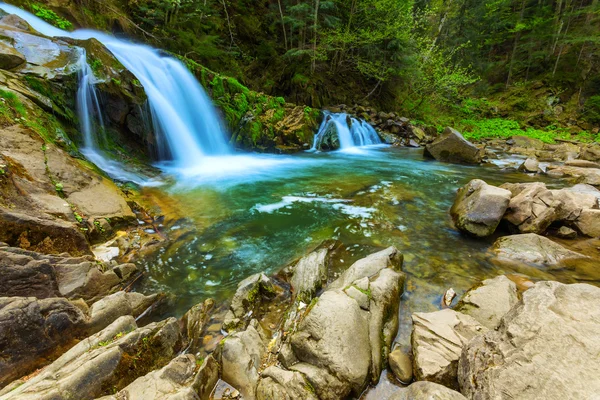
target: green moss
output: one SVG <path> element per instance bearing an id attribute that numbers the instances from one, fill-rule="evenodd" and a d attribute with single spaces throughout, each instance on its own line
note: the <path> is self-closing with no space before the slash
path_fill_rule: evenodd
<path id="1" fill-rule="evenodd" d="M 73 30 L 73 24 L 69 21 L 59 16 L 53 11 L 44 7 L 44 6 L 38 3 L 35 3 L 30 6 L 34 14 L 38 17 L 61 29 L 66 30 Z"/>
<path id="2" fill-rule="evenodd" d="M 89 64 L 94 74 L 97 75 L 103 68 L 103 64 L 101 60 L 97 59 L 93 59 Z"/>

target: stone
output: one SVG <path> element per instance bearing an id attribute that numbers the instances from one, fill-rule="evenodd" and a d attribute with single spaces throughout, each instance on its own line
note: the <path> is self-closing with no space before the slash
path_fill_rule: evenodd
<path id="1" fill-rule="evenodd" d="M 564 261 L 578 259 L 584 259 L 588 257 L 567 249 L 559 244 L 545 237 L 534 234 L 522 234 L 503 237 L 499 238 L 493 245 L 493 252 L 500 258 L 531 264 L 545 265 L 551 267 L 560 267 Z"/>
<path id="2" fill-rule="evenodd" d="M 450 213 L 457 228 L 462 232 L 479 237 L 485 237 L 494 233 L 498 225 L 502 219 L 511 199 L 511 192 L 488 184 L 481 180 L 476 179 L 471 181 L 459 190 L 455 201 L 450 211 Z"/>
<path id="3" fill-rule="evenodd" d="M 453 163 L 480 164 L 483 156 L 483 151 L 468 141 L 457 131 L 449 127 L 447 127 L 439 138 L 425 147 L 425 156 L 433 158 L 439 161 Z"/>
<path id="4" fill-rule="evenodd" d="M 119 291 L 96 302 L 90 307 L 89 313 L 90 317 L 87 326 L 87 330 L 90 335 L 103 329 L 117 319 L 122 316 L 130 315 L 136 318 L 140 315 L 156 302 L 159 296 L 156 294 L 146 296 L 140 293 L 127 293 L 123 291 Z"/>
<path id="5" fill-rule="evenodd" d="M 577 180 L 578 183 L 582 183 L 587 184 L 594 186 L 600 186 L 600 168 L 587 168 L 567 166 L 561 166 L 554 168 L 549 168 L 547 172 L 549 176 L 558 178 L 563 177 L 571 177 Z"/>
<path id="6" fill-rule="evenodd" d="M 517 289 L 516 284 L 505 276 L 499 276 L 495 278 L 484 280 L 481 285 L 469 290 L 463 297 L 456 307 L 456 311 L 469 315 L 479 322 L 483 326 L 491 330 L 496 329 L 499 325 L 502 317 L 518 302 Z"/>
<path id="7" fill-rule="evenodd" d="M 539 150 L 544 149 L 545 143 L 538 139 L 533 138 L 525 136 L 512 136 L 511 138 L 512 142 L 511 145 L 522 148 L 530 148 Z"/>
<path id="8" fill-rule="evenodd" d="M 591 144 L 581 149 L 583 150 L 582 151 L 580 155 L 581 159 L 594 162 L 600 162 L 600 147 L 596 144 Z"/>
<path id="9" fill-rule="evenodd" d="M 500 188 L 510 190 L 513 196 L 510 201 L 504 218 L 518 229 L 522 233 L 544 233 L 549 226 L 557 219 L 557 210 L 561 203 L 555 199 L 552 192 L 546 188 L 546 185 L 542 183 L 525 183 L 523 184 L 504 184 Z"/>
<path id="10" fill-rule="evenodd" d="M 516 398 L 525 400 L 532 399 L 593 399 L 600 391 L 598 354 L 600 354 L 600 342 L 597 334 L 600 330 L 599 288 L 585 284 L 564 285 L 557 282 L 538 282 L 534 287 L 524 292 L 522 301 L 515 305 L 504 318 L 498 330 L 488 332 L 470 342 L 463 350 L 459 364 L 459 378 L 461 391 L 467 398 L 480 399 Z"/>
<path id="11" fill-rule="evenodd" d="M 327 259 L 328 249 L 324 248 L 312 252 L 300 259 L 294 268 L 292 277 L 290 281 L 294 293 L 297 298 L 307 303 L 311 300 L 327 281 L 328 268 Z"/>
<path id="12" fill-rule="evenodd" d="M 8 45 L 0 41 L 0 69 L 7 70 L 13 69 L 25 63 L 26 61 L 25 56 L 11 46 Z"/>
<path id="13" fill-rule="evenodd" d="M 412 317 L 413 323 L 413 328 L 411 340 L 414 358 L 414 367 L 415 379 L 419 381 L 424 380 L 441 384 L 450 388 L 458 389 L 457 372 L 460 355 L 464 346 L 476 336 L 488 330 L 473 318 L 469 316 L 450 309 L 445 309 L 440 311 L 428 313 L 413 313 Z"/>
<path id="14" fill-rule="evenodd" d="M 210 318 L 213 309 L 215 305 L 214 299 L 208 299 L 194 306 L 182 317 L 182 322 L 188 343 L 189 351 L 193 353 L 199 350 L 201 346 L 201 335 L 203 330 Z"/>
<path id="15" fill-rule="evenodd" d="M 406 388 L 400 389 L 391 395 L 387 400 L 467 400 L 464 396 L 458 392 L 441 385 L 432 382 L 420 381 L 412 384 Z"/>
<path id="16" fill-rule="evenodd" d="M 209 400 L 213 391 L 219 380 L 220 374 L 220 366 L 213 356 L 214 355 L 208 355 L 198 370 L 191 385 L 194 390 L 200 399 L 201 400 Z"/>
<path id="17" fill-rule="evenodd" d="M 253 316 L 254 312 L 263 300 L 274 297 L 275 293 L 274 287 L 269 277 L 262 273 L 251 276 L 243 280 L 239 285 L 234 295 L 228 312 L 225 317 L 223 328 L 229 332 L 244 326 L 244 320 Z"/>
<path id="18" fill-rule="evenodd" d="M 597 189 L 593 186 L 586 184 L 578 184 L 574 186 L 568 189 L 568 190 L 572 192 L 579 193 L 590 194 L 594 196 L 600 201 L 600 190 Z"/>
<path id="19" fill-rule="evenodd" d="M 311 392 L 310 387 L 303 375 L 298 372 L 284 370 L 275 366 L 270 366 L 263 371 L 257 387 L 256 396 L 257 400 L 273 400 L 277 399 L 296 400 L 318 400 L 315 394 Z"/>
<path id="20" fill-rule="evenodd" d="M 552 190 L 553 198 L 561 204 L 557 207 L 556 220 L 565 222 L 568 221 L 574 221 L 578 219 L 584 209 L 598 209 L 598 200 L 594 194 L 590 193 L 585 193 L 574 191 L 569 188 L 558 190 Z"/>
<path id="21" fill-rule="evenodd" d="M 73 393 L 85 393 L 86 397 L 94 398 L 104 395 L 107 388 L 119 390 L 137 378 L 165 365 L 180 351 L 181 340 L 178 321 L 173 318 L 138 328 L 133 317 L 125 316 L 118 319 L 102 331 L 78 343 L 38 374 L 3 396 L 3 400 L 45 400 L 70 398 Z"/>
<path id="22" fill-rule="evenodd" d="M 360 308 L 364 310 L 369 310 L 370 300 L 368 294 L 360 290 L 356 286 L 351 286 L 344 290 L 345 294 L 356 301 Z"/>
<path id="23" fill-rule="evenodd" d="M 385 268 L 391 268 L 397 271 L 402 270 L 403 259 L 403 255 L 393 246 L 386 249 L 368 256 L 357 261 L 341 274 L 340 277 L 330 284 L 327 289 L 342 289 L 365 277 L 370 277 L 376 274 Z"/>
<path id="24" fill-rule="evenodd" d="M 539 164 L 538 160 L 534 157 L 528 157 L 519 167 L 519 171 L 525 172 L 528 173 L 537 173 L 539 170 Z"/>
<path id="25" fill-rule="evenodd" d="M 85 322 L 85 316 L 77 307 L 65 299 L 59 298 L 38 299 L 30 297 L 0 297 L 0 346 L 3 350 L 0 360 L 0 388 L 17 378 L 26 375 L 44 364 L 45 359 L 50 359 L 59 354 L 78 337 Z"/>
<path id="26" fill-rule="evenodd" d="M 578 236 L 576 231 L 568 227 L 562 225 L 555 235 L 561 238 L 568 239 L 574 239 Z"/>
<path id="27" fill-rule="evenodd" d="M 413 365 L 410 356 L 403 352 L 401 349 L 398 348 L 390 353 L 388 360 L 389 365 L 393 373 L 396 377 L 401 382 L 406 384 L 411 382 L 413 378 Z"/>
<path id="28" fill-rule="evenodd" d="M 250 400 L 255 398 L 255 392 L 259 377 L 259 372 L 261 368 L 263 355 L 265 354 L 266 348 L 256 328 L 250 324 L 246 330 L 241 332 L 236 332 L 225 338 L 222 348 L 222 379 L 240 391 L 244 398 Z"/>
<path id="29" fill-rule="evenodd" d="M 600 209 L 587 209 L 583 210 L 575 222 L 575 225 L 577 228 L 583 235 L 596 238 L 600 238 Z"/>
<path id="30" fill-rule="evenodd" d="M 586 160 L 567 160 L 564 164 L 564 165 L 568 166 L 584 168 L 600 168 L 600 163 L 590 161 Z"/>

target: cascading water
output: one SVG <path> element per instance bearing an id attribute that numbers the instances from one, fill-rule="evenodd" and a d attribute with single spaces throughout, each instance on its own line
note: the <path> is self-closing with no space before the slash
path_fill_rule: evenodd
<path id="1" fill-rule="evenodd" d="M 83 30 L 72 32 L 63 31 L 19 8 L 8 4 L 0 3 L 0 8 L 9 13 L 17 15 L 25 20 L 37 31 L 47 36 L 56 37 L 68 37 L 82 40 L 94 38 L 104 44 L 123 65 L 136 76 L 144 88 L 147 95 L 153 128 L 158 138 L 159 154 L 170 154 L 176 167 L 190 167 L 198 164 L 204 156 L 224 155 L 230 153 L 230 149 L 226 141 L 223 127 L 213 105 L 198 82 L 182 63 L 173 58 L 164 56 L 154 49 L 148 46 L 136 44 L 95 31 Z M 101 168 L 106 170 L 111 168 L 111 162 L 102 156 L 98 140 L 99 130 L 103 130 L 101 105 L 96 94 L 95 86 L 96 80 L 90 67 L 85 61 L 85 51 L 80 66 L 80 84 L 78 92 L 78 110 L 84 141 L 83 153 L 94 162 Z"/>
<path id="2" fill-rule="evenodd" d="M 312 150 L 333 150 L 335 149 L 346 150 L 357 147 L 381 144 L 382 142 L 374 128 L 364 120 L 360 120 L 344 113 L 334 113 L 324 112 L 324 119 L 314 139 Z"/>

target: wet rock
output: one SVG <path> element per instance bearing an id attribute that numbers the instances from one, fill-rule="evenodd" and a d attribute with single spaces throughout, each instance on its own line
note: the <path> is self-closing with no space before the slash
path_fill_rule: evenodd
<path id="1" fill-rule="evenodd" d="M 578 236 L 576 231 L 568 227 L 564 226 L 563 226 L 557 231 L 556 235 L 561 238 L 568 239 L 574 239 Z"/>
<path id="2" fill-rule="evenodd" d="M 0 388 L 13 380 L 29 373 L 44 364 L 45 360 L 57 355 L 79 335 L 85 322 L 85 316 L 77 307 L 65 299 L 59 298 L 42 299 L 18 297 L 0 297 L 0 346 L 3 350 L 0 360 Z"/>
<path id="3" fill-rule="evenodd" d="M 599 163 L 586 160 L 567 160 L 564 164 L 564 165 L 573 167 L 588 168 L 600 168 L 600 164 Z"/>
<path id="4" fill-rule="evenodd" d="M 517 289 L 515 283 L 510 280 L 505 276 L 499 276 L 492 279 L 484 280 L 481 285 L 468 291 L 463 297 L 457 306 L 456 311 L 469 315 L 479 322 L 483 326 L 491 330 L 496 329 L 500 323 L 501 318 L 518 302 Z"/>
<path id="5" fill-rule="evenodd" d="M 327 262 L 328 249 L 324 248 L 312 252 L 300 259 L 294 268 L 291 283 L 294 294 L 298 299 L 307 303 L 313 298 L 327 280 L 328 267 Z"/>
<path id="6" fill-rule="evenodd" d="M 342 289 L 363 278 L 372 276 L 386 268 L 390 268 L 396 271 L 401 271 L 404 257 L 396 248 L 392 246 L 382 251 L 370 255 L 357 261 L 349 268 L 341 274 L 339 278 L 330 284 L 327 289 Z"/>
<path id="7" fill-rule="evenodd" d="M 172 359 L 180 348 L 180 334 L 178 321 L 173 318 L 137 329 L 133 316 L 127 316 L 118 319 L 102 331 L 80 342 L 35 376 L 17 388 L 4 395 L 3 400 L 17 399 L 22 400 L 46 400 L 71 397 L 73 393 L 84 393 L 91 398 L 98 397 L 110 390 L 120 390 L 137 378 L 165 365 Z"/>
<path id="8" fill-rule="evenodd" d="M 220 372 L 220 366 L 213 356 L 209 355 L 204 361 L 198 370 L 192 383 L 193 388 L 201 400 L 209 400 L 212 393 L 219 380 Z"/>
<path id="9" fill-rule="evenodd" d="M 226 316 L 222 327 L 229 332 L 244 326 L 244 320 L 253 315 L 256 309 L 264 299 L 268 299 L 274 297 L 275 293 L 274 287 L 269 277 L 261 273 L 249 277 L 240 282 L 232 300 L 230 308 Z"/>
<path id="10" fill-rule="evenodd" d="M 539 171 L 539 163 L 537 159 L 533 157 L 528 157 L 519 167 L 519 171 L 525 172 L 528 173 L 538 173 Z"/>
<path id="11" fill-rule="evenodd" d="M 189 351 L 193 353 L 199 350 L 201 343 L 201 334 L 210 317 L 212 311 L 215 305 L 214 299 L 207 299 L 202 303 L 195 305 L 186 313 L 182 319 L 182 321 L 188 342 Z"/>
<path id="12" fill-rule="evenodd" d="M 87 326 L 87 330 L 90 334 L 95 333 L 103 329 L 117 319 L 122 316 L 130 315 L 136 318 L 140 315 L 156 302 L 159 297 L 157 294 L 146 296 L 140 293 L 128 293 L 121 291 L 104 298 L 94 303 L 90 308 L 89 313 L 90 317 Z"/>
<path id="13" fill-rule="evenodd" d="M 574 259 L 583 259 L 588 258 L 583 255 L 567 249 L 545 237 L 534 234 L 520 234 L 500 238 L 494 243 L 493 252 L 500 258 L 532 264 L 546 265 L 552 267 L 560 267 L 563 261 Z"/>
<path id="14" fill-rule="evenodd" d="M 416 380 L 425 380 L 441 384 L 451 388 L 458 388 L 457 373 L 459 357 L 464 346 L 474 337 L 488 330 L 473 318 L 469 316 L 449 309 L 429 313 L 416 313 L 412 314 L 413 330 L 411 339 L 415 364 L 414 371 Z"/>
<path id="15" fill-rule="evenodd" d="M 511 192 L 507 190 L 486 184 L 484 181 L 476 179 L 471 181 L 459 190 L 453 206 L 450 211 L 452 217 L 457 228 L 463 232 L 479 237 L 485 237 L 493 234 L 504 215 L 508 207 L 511 197 Z"/>
<path id="16" fill-rule="evenodd" d="M 388 361 L 390 367 L 395 376 L 403 383 L 411 383 L 413 376 L 413 365 L 410 356 L 403 352 L 401 349 L 398 348 L 390 353 Z"/>
<path id="17" fill-rule="evenodd" d="M 598 304 L 600 289 L 586 284 L 563 285 L 557 282 L 540 282 L 523 294 L 523 299 L 504 318 L 499 328 L 473 340 L 464 348 L 459 365 L 459 377 L 461 390 L 468 398 L 502 398 L 539 399 L 592 398 L 600 392 L 600 365 L 597 359 L 600 349 L 597 333 L 600 329 L 600 308 Z"/>
<path id="18" fill-rule="evenodd" d="M 26 61 L 25 57 L 18 51 L 12 47 L 0 41 L 0 69 L 9 70 L 17 67 L 25 63 Z"/>
<path id="19" fill-rule="evenodd" d="M 537 182 L 538 183 L 508 184 L 501 185 L 501 188 L 509 190 L 513 196 L 508 206 L 508 209 L 504 217 L 507 221 L 513 225 L 522 233 L 543 233 L 557 218 L 557 210 L 560 205 L 559 201 L 555 199 L 552 192 L 546 188 L 545 184 Z"/>
<path id="20" fill-rule="evenodd" d="M 423 399 L 434 400 L 467 400 L 464 396 L 458 392 L 441 385 L 431 382 L 422 381 L 420 382 L 416 382 L 405 388 L 396 391 L 388 400 L 419 400 Z"/>
<path id="21" fill-rule="evenodd" d="M 252 322 L 245 331 L 235 333 L 227 337 L 222 346 L 222 379 L 240 391 L 245 399 L 254 399 L 260 371 L 262 364 L 262 359 L 266 349 L 259 333 Z"/>
<path id="22" fill-rule="evenodd" d="M 259 400 L 284 399 L 291 400 L 318 400 L 318 397 L 311 391 L 311 387 L 301 373 L 292 371 L 287 371 L 277 367 L 272 366 L 265 369 L 262 374 L 256 392 L 256 398 Z"/>
<path id="23" fill-rule="evenodd" d="M 425 151 L 426 156 L 443 162 L 458 163 L 477 164 L 481 163 L 483 155 L 483 151 L 468 141 L 457 131 L 447 126 L 441 137 L 426 146 Z"/>
<path id="24" fill-rule="evenodd" d="M 600 237 L 600 209 L 587 209 L 583 210 L 575 222 L 575 225 L 580 232 L 584 235 L 597 238 Z"/>

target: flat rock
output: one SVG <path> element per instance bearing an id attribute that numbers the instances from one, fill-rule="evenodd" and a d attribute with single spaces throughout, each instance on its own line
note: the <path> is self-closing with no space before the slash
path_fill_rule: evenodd
<path id="1" fill-rule="evenodd" d="M 510 280 L 505 276 L 499 276 L 492 279 L 484 280 L 481 285 L 469 290 L 463 297 L 457 306 L 456 311 L 469 315 L 479 322 L 482 325 L 491 330 L 496 329 L 500 323 L 502 317 L 518 302 L 517 289 L 515 283 Z"/>
<path id="2" fill-rule="evenodd" d="M 413 330 L 411 339 L 413 351 L 415 379 L 419 381 L 424 380 L 441 384 L 451 388 L 458 388 L 457 374 L 458 362 L 463 347 L 474 337 L 488 330 L 472 317 L 449 309 L 439 311 L 430 313 L 416 313 L 412 314 Z"/>
<path id="3" fill-rule="evenodd" d="M 477 164 L 481 163 L 484 152 L 473 144 L 466 140 L 459 132 L 452 128 L 447 127 L 439 138 L 425 147 L 425 155 L 429 157 L 434 158 L 439 161 L 453 163 Z"/>
<path id="4" fill-rule="evenodd" d="M 494 244 L 493 251 L 498 257 L 511 260 L 532 264 L 551 266 L 560 266 L 562 262 L 566 260 L 588 258 L 583 255 L 567 249 L 559 244 L 545 237 L 534 234 L 522 234 L 503 237 L 499 238 Z"/>
<path id="5" fill-rule="evenodd" d="M 496 229 L 508 207 L 511 197 L 510 191 L 489 185 L 481 180 L 476 179 L 471 181 L 459 190 L 455 201 L 450 211 L 450 213 L 457 228 L 462 232 L 479 237 L 485 237 L 491 235 Z"/>
<path id="6" fill-rule="evenodd" d="M 387 399 L 389 400 L 467 400 L 464 396 L 458 392 L 441 385 L 432 382 L 420 381 L 412 384 L 406 388 L 401 389 L 392 394 L 393 395 Z"/>
<path id="7" fill-rule="evenodd" d="M 582 183 L 587 184 L 594 186 L 600 186 L 600 168 L 587 168 L 567 166 L 561 166 L 559 167 L 550 169 L 546 172 L 550 176 L 559 178 L 562 177 L 571 177 L 576 179 L 578 183 Z"/>
<path id="8" fill-rule="evenodd" d="M 578 160 L 567 160 L 564 164 L 567 166 L 577 167 L 584 168 L 600 168 L 600 164 L 596 162 L 586 160 L 582 160 L 576 159 Z"/>
<path id="9" fill-rule="evenodd" d="M 600 341 L 597 334 L 600 330 L 599 288 L 585 284 L 564 285 L 557 282 L 540 282 L 523 294 L 523 300 L 513 307 L 503 320 L 498 330 L 489 332 L 471 341 L 463 350 L 459 364 L 459 377 L 461 392 L 469 398 L 484 399 L 516 398 L 521 399 L 594 399 L 600 391 L 600 364 L 597 359 L 600 352 Z"/>

